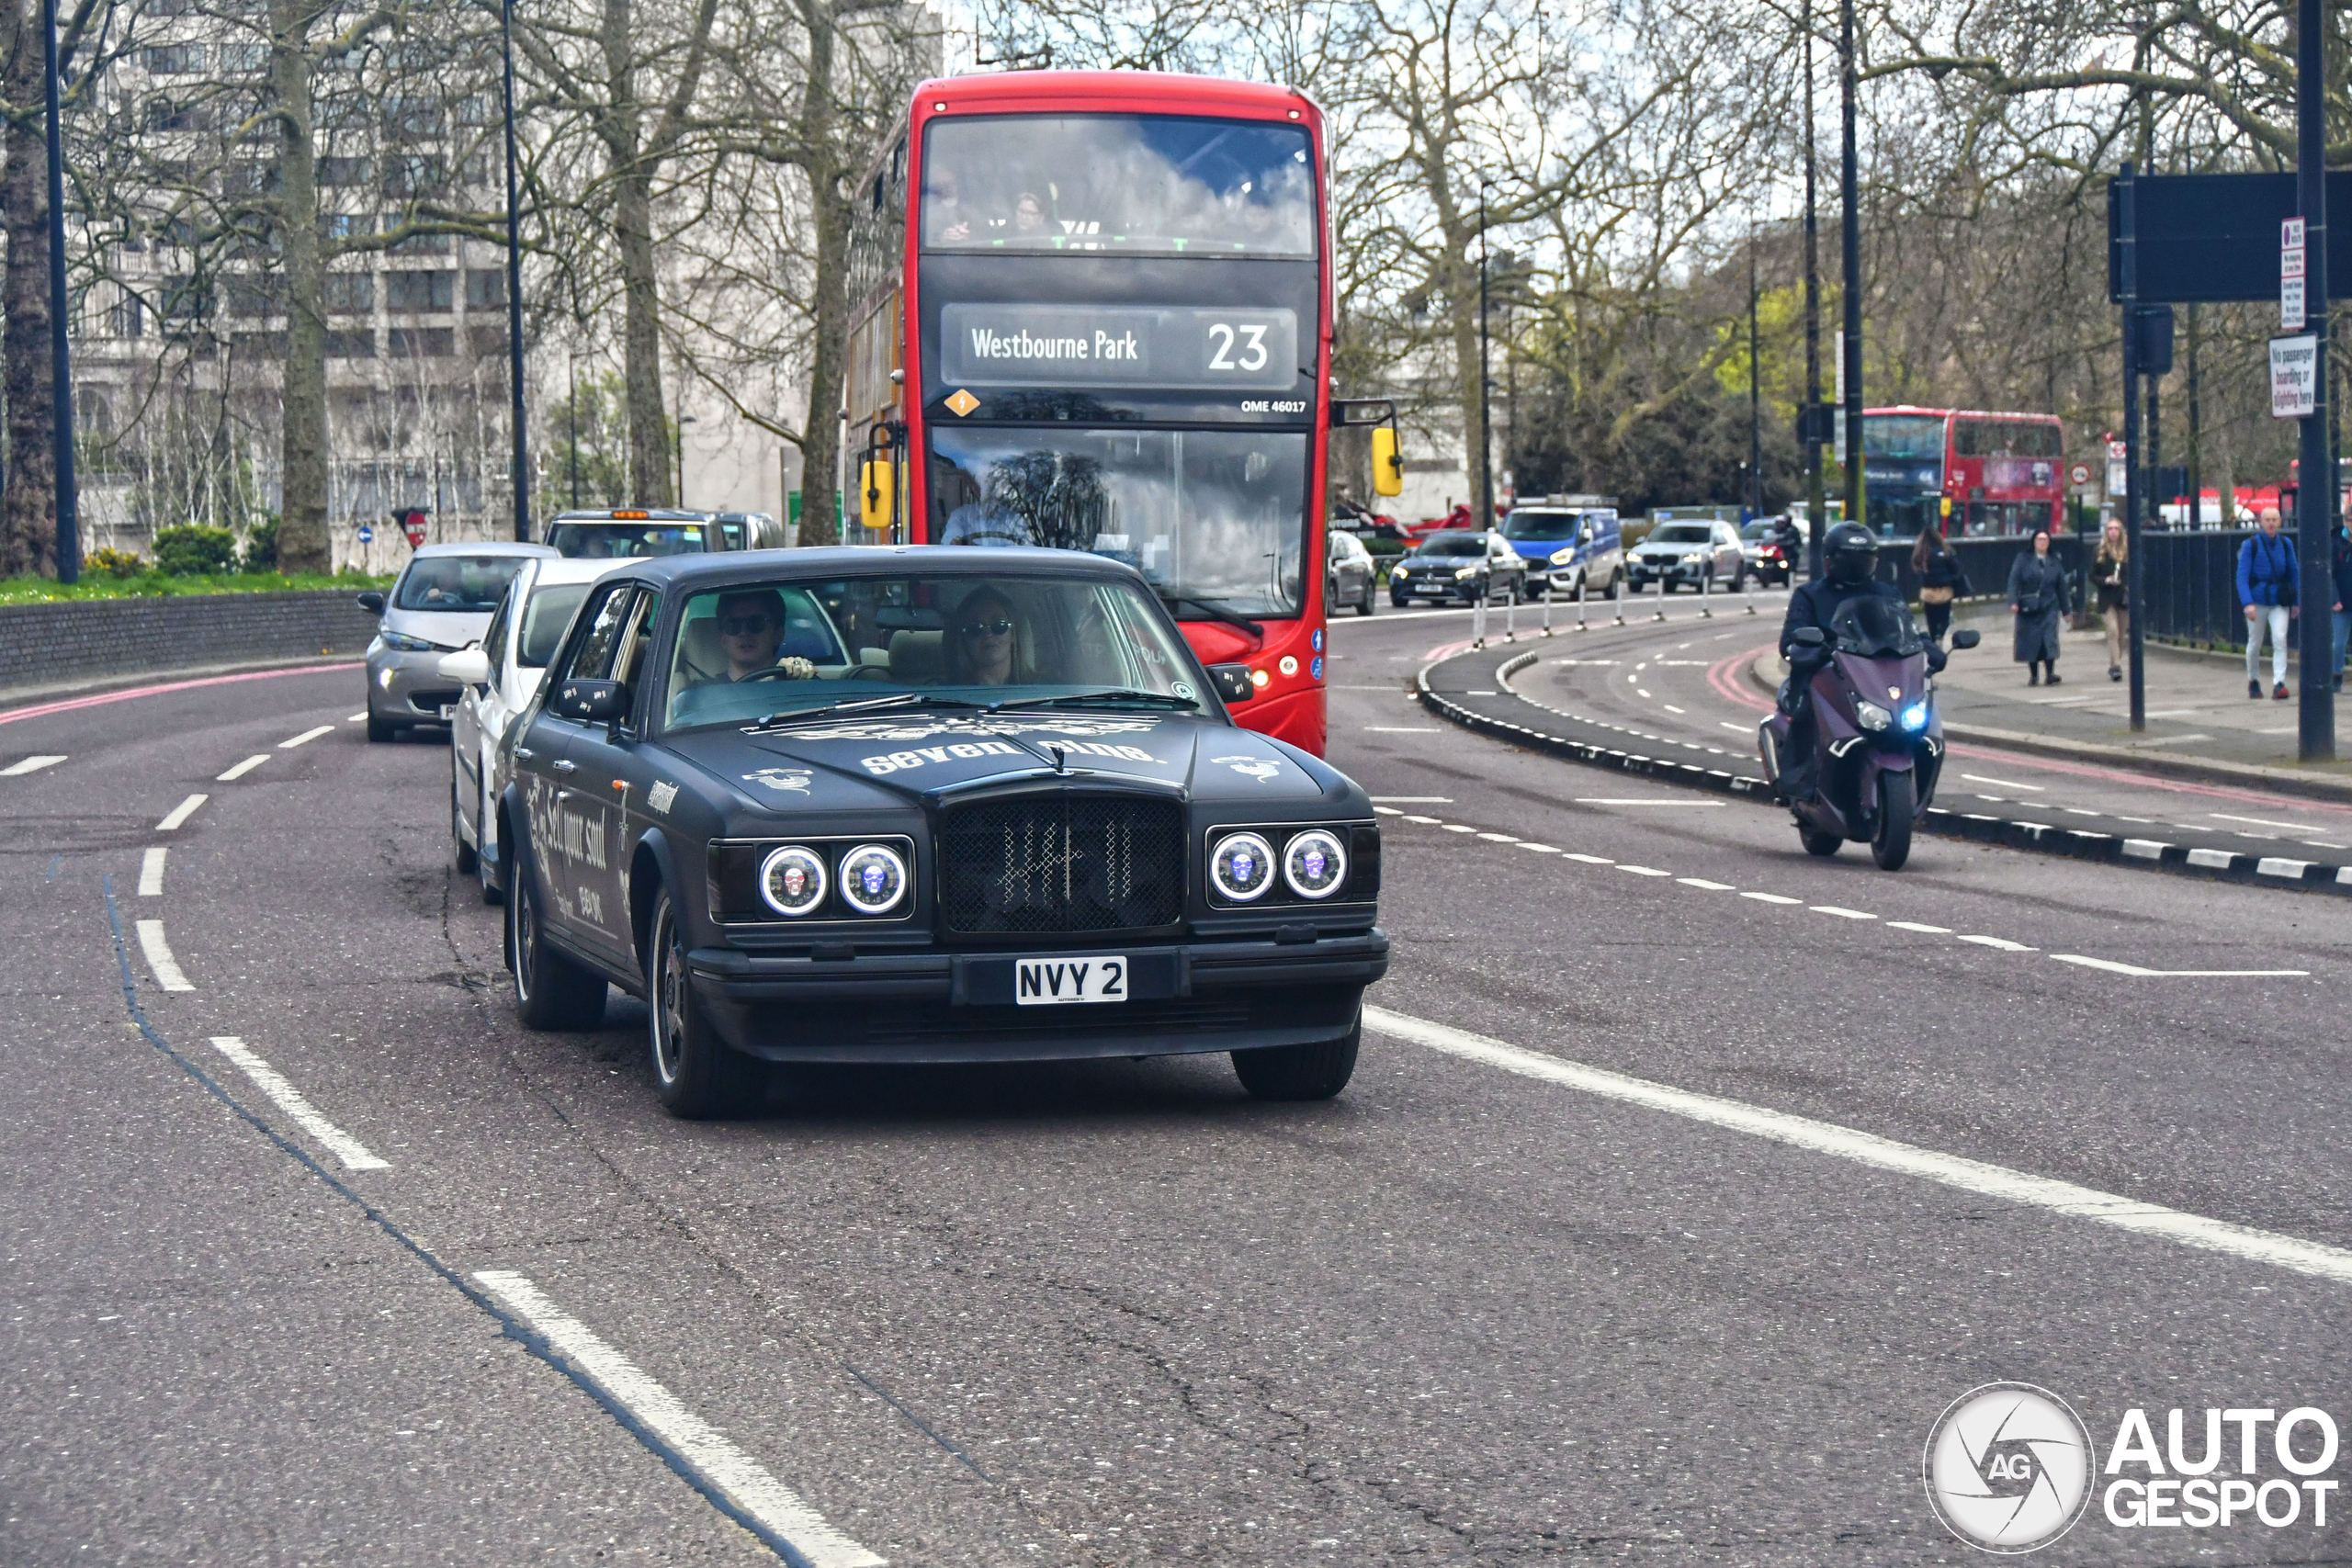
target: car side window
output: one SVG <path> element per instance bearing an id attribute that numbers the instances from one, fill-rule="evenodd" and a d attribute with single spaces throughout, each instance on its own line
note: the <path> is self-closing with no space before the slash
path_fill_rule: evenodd
<path id="1" fill-rule="evenodd" d="M 549 680 L 549 689 L 553 689 L 568 679 L 604 679 L 612 666 L 613 659 L 626 619 L 632 591 L 626 583 L 605 587 L 583 613 L 589 628 L 561 671 Z"/>
<path id="2" fill-rule="evenodd" d="M 649 667 L 649 653 L 660 611 L 661 599 L 658 593 L 648 592 L 639 594 L 631 611 L 613 669 L 613 678 L 628 686 L 633 694 L 641 691 L 642 680 Z"/>
<path id="3" fill-rule="evenodd" d="M 514 610 L 515 596 L 511 588 L 503 596 L 483 637 L 481 648 L 489 666 L 491 685 L 498 684 L 509 633 L 509 625 Z"/>

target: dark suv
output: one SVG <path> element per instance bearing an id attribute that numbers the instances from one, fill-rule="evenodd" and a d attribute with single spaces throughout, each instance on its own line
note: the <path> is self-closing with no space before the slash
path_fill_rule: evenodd
<path id="1" fill-rule="evenodd" d="M 1432 537 L 1397 561 L 1389 573 L 1391 604 L 1403 607 L 1415 599 L 1453 600 L 1467 604 L 1506 592 L 1520 600 L 1525 598 L 1529 564 L 1500 534 L 1448 531 Z"/>

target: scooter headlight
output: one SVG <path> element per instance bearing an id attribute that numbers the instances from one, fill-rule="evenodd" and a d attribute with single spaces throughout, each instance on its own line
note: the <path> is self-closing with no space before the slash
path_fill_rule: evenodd
<path id="1" fill-rule="evenodd" d="M 1894 723 L 1894 716 L 1887 710 L 1867 700 L 1858 700 L 1856 704 L 1856 719 L 1861 728 L 1874 732 L 1884 731 Z"/>
<path id="2" fill-rule="evenodd" d="M 1904 709 L 1900 716 L 1901 726 L 1905 731 L 1914 732 L 1923 731 L 1928 722 L 1928 704 L 1925 698 Z"/>

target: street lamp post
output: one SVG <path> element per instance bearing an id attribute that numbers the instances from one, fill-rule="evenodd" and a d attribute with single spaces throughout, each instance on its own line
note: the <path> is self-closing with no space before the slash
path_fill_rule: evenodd
<path id="1" fill-rule="evenodd" d="M 2308 311 L 2315 346 L 2313 378 L 2317 406 L 2301 423 L 2297 525 L 2301 603 L 2298 754 L 2302 762 L 2334 761 L 2335 754 L 2331 617 L 2324 611 L 2334 599 L 2330 569 L 2333 530 L 2340 504 L 2330 442 L 2328 254 L 2325 152 L 2325 7 L 2321 0 L 2300 0 L 2297 50 L 2297 206 L 2306 226 Z"/>
<path id="2" fill-rule="evenodd" d="M 1754 231 L 1751 227 L 1749 250 L 1748 335 L 1750 422 L 1751 425 L 1750 476 L 1750 517 L 1760 517 L 1763 513 L 1763 490 L 1761 474 L 1760 405 L 1760 370 L 1758 359 L 1758 288 Z"/>
<path id="3" fill-rule="evenodd" d="M 1490 182 L 1482 178 L 1480 185 L 1479 226 L 1480 258 L 1479 265 L 1479 403 L 1481 445 L 1480 457 L 1480 508 L 1477 526 L 1483 530 L 1492 528 L 1494 519 L 1491 451 L 1492 453 L 1488 360 L 1489 336 L 1487 197 Z"/>
<path id="4" fill-rule="evenodd" d="M 79 547 L 64 231 L 60 62 L 55 0 L 43 0 L 42 21 L 44 52 L 48 201 L 49 286 L 51 319 L 57 571 L 60 582 L 70 585 L 78 581 L 81 551 Z"/>
<path id="5" fill-rule="evenodd" d="M 1855 52 L 1853 0 L 1840 0 L 1842 130 L 1841 197 L 1843 209 L 1843 339 L 1842 345 L 1845 423 L 1845 520 L 1868 524 L 1864 495 L 1861 290 L 1857 168 L 1857 61 Z"/>
<path id="6" fill-rule="evenodd" d="M 1804 0 L 1801 13 L 1801 28 L 1804 33 L 1805 174 L 1804 178 L 1804 296 L 1806 357 L 1806 407 L 1805 457 L 1807 479 L 1807 580 L 1818 580 L 1822 573 L 1821 545 L 1826 518 L 1826 496 L 1822 463 L 1819 279 L 1816 199 L 1817 158 L 1815 137 L 1813 43 L 1813 17 L 1811 0 Z"/>
<path id="7" fill-rule="evenodd" d="M 502 33 L 503 54 L 504 132 L 510 390 L 513 458 L 514 535 L 517 542 L 530 542 L 528 468 L 524 384 L 524 347 L 520 267 L 517 163 L 513 39 L 514 0 L 502 0 Z"/>
<path id="8" fill-rule="evenodd" d="M 571 507 L 576 511 L 580 505 L 577 363 L 576 353 L 568 353 L 569 397 L 569 429 Z"/>

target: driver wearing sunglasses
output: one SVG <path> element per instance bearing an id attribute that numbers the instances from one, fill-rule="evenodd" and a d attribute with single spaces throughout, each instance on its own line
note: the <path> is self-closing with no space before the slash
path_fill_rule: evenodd
<path id="1" fill-rule="evenodd" d="M 794 656 L 778 662 L 776 655 L 786 632 L 784 605 L 781 596 L 770 589 L 729 592 L 719 597 L 715 617 L 721 649 L 727 660 L 726 682 L 743 682 L 780 668 L 786 679 L 809 679 L 815 675 L 814 666 L 808 659 Z"/>
<path id="2" fill-rule="evenodd" d="M 1017 611 L 1009 599 L 993 588 L 983 587 L 967 595 L 950 622 L 950 661 L 956 684 L 1000 685 L 1013 682 L 1019 656 L 1020 623 Z"/>

